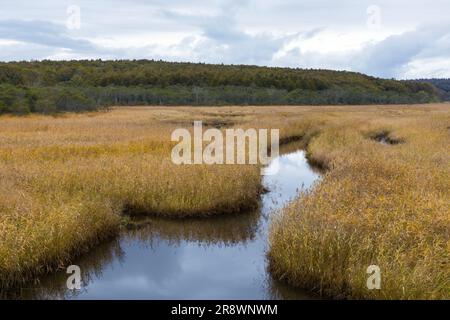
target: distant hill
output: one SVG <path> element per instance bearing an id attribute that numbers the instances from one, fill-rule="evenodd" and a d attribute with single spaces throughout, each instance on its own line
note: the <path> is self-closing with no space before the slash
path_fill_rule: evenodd
<path id="1" fill-rule="evenodd" d="M 440 95 L 443 100 L 450 101 L 450 79 L 440 78 L 435 78 L 431 79 L 419 79 L 416 81 L 420 82 L 424 82 L 433 84 L 438 90 Z"/>
<path id="2" fill-rule="evenodd" d="M 366 104 L 424 103 L 438 101 L 440 97 L 437 89 L 432 84 L 416 81 L 400 81 L 376 78 L 359 73 L 339 71 L 263 67 L 240 65 L 221 65 L 167 62 L 148 60 L 131 60 L 109 61 L 96 60 L 72 61 L 53 61 L 46 60 L 38 62 L 22 62 L 0 63 L 0 113 L 13 113 L 73 111 L 93 110 L 114 105 L 279 105 Z"/>

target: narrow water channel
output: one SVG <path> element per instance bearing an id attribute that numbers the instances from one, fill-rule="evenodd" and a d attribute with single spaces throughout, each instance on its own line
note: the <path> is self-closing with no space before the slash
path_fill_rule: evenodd
<path id="1" fill-rule="evenodd" d="M 68 275 L 64 272 L 59 272 L 43 278 L 38 285 L 20 289 L 19 297 L 27 299 L 196 299 L 308 299 L 312 296 L 271 279 L 267 271 L 266 255 L 269 223 L 274 210 L 283 206 L 303 188 L 309 188 L 319 176 L 308 164 L 303 150 L 279 156 L 279 169 L 276 174 L 263 176 L 263 185 L 271 191 L 262 196 L 260 210 L 251 213 L 203 219 L 174 220 L 147 218 L 142 223 L 141 227 L 130 230 L 124 230 L 118 238 L 97 247 L 88 254 L 74 262 L 82 270 L 82 290 L 74 291 L 66 289 L 66 282 Z M 266 170 L 273 169 L 273 162 Z"/>

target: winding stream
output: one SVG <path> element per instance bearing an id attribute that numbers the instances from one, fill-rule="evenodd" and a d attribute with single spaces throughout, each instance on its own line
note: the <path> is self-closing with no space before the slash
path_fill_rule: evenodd
<path id="1" fill-rule="evenodd" d="M 303 151 L 298 151 L 280 156 L 278 174 L 264 176 L 263 183 L 270 191 L 262 196 L 260 210 L 252 213 L 203 219 L 174 220 L 145 218 L 141 227 L 123 231 L 116 239 L 98 246 L 88 254 L 74 262 L 82 270 L 82 290 L 74 291 L 66 289 L 67 274 L 63 271 L 47 276 L 34 286 L 20 289 L 19 297 L 27 299 L 205 299 L 302 299 L 315 298 L 309 294 L 289 287 L 272 279 L 268 273 L 265 253 L 267 249 L 268 227 L 273 210 L 282 207 L 303 188 L 308 188 L 320 176 L 308 164 Z M 267 170 L 271 170 L 272 163 Z"/>

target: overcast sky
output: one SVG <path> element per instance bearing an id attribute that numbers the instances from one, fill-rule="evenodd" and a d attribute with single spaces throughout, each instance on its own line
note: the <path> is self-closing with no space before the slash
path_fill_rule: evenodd
<path id="1" fill-rule="evenodd" d="M 392 78 L 450 77 L 450 0 L 254 0 L 203 1 L 197 0 L 133 0 L 129 1 L 109 0 L 84 1 L 48 0 L 33 1 L 15 0 L 0 0 L 0 60 L 83 59 L 99 58 L 106 59 L 161 59 L 171 61 L 184 61 L 235 64 L 246 64 L 359 71 L 375 76 Z"/>

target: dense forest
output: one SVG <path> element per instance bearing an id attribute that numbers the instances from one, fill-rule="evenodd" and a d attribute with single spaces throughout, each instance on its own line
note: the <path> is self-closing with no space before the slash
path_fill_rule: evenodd
<path id="1" fill-rule="evenodd" d="M 51 113 L 62 111 L 83 111 L 99 109 L 117 105 L 286 105 L 305 104 L 309 105 L 332 104 L 375 104 L 424 103 L 438 101 L 440 97 L 436 88 L 432 84 L 416 81 L 400 81 L 376 78 L 358 73 L 342 71 L 314 70 L 233 65 L 219 65 L 184 63 L 176 63 L 148 60 L 131 60 L 109 61 L 96 60 L 70 61 L 45 61 L 0 63 L 0 113 L 13 113 L 24 114 L 32 112 Z"/>
<path id="2" fill-rule="evenodd" d="M 416 81 L 421 82 L 425 82 L 430 83 L 435 86 L 438 90 L 440 96 L 443 100 L 450 101 L 450 79 L 446 78 L 438 79 L 432 78 L 434 79 L 419 79 Z"/>

